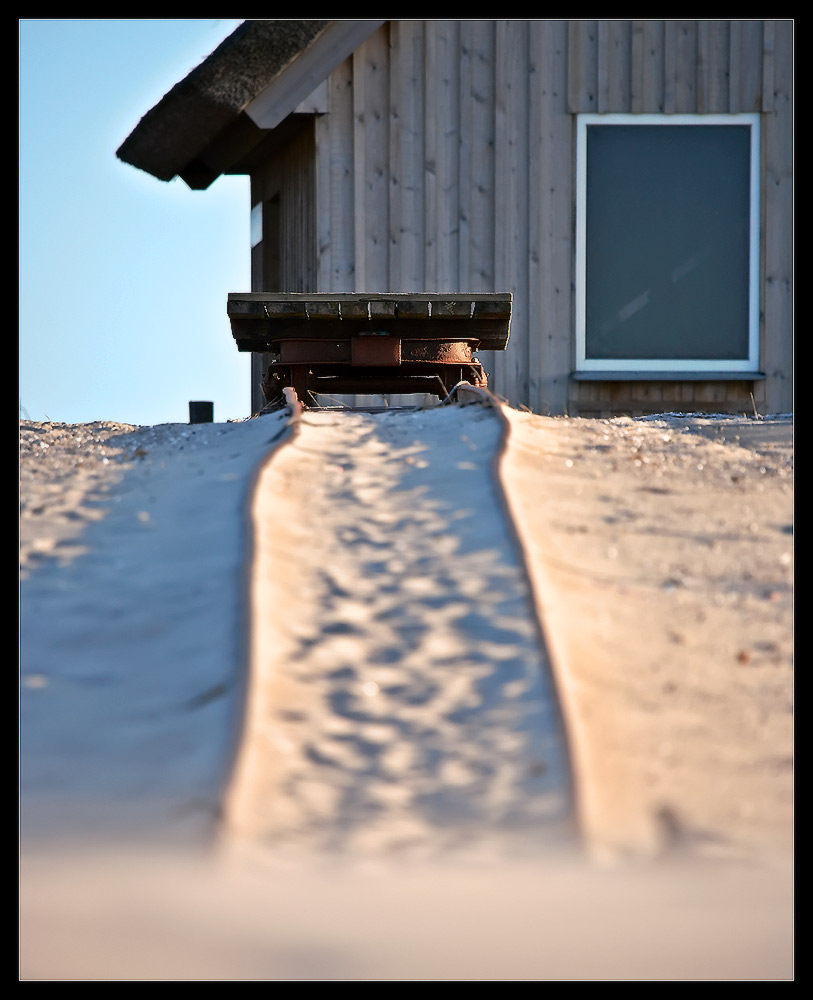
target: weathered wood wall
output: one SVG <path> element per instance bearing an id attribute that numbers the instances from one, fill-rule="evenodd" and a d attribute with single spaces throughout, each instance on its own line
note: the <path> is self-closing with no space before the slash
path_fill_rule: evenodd
<path id="1" fill-rule="evenodd" d="M 389 21 L 329 77 L 329 113 L 315 120 L 315 287 L 323 291 L 513 291 L 514 315 L 509 351 L 483 357 L 493 389 L 514 404 L 552 413 L 663 409 L 670 394 L 686 408 L 741 409 L 753 389 L 767 411 L 791 410 L 792 336 L 792 21 L 707 21 L 599 20 L 473 21 Z M 762 331 L 764 383 L 725 385 L 711 391 L 702 384 L 573 383 L 574 347 L 575 115 L 581 112 L 729 113 L 762 112 Z"/>
<path id="2" fill-rule="evenodd" d="M 317 291 L 317 241 L 315 182 L 316 171 L 313 122 L 304 119 L 295 135 L 278 154 L 267 160 L 251 177 L 251 205 L 263 204 L 263 239 L 252 251 L 252 291 Z M 257 412 L 264 403 L 260 386 L 268 358 L 252 354 L 251 376 L 252 380 L 251 412 Z"/>

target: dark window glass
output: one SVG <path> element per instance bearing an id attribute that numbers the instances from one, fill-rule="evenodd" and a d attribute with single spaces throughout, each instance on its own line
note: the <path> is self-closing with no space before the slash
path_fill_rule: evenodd
<path id="1" fill-rule="evenodd" d="M 748 360 L 749 342 L 750 128 L 742 125 L 587 125 L 585 358 L 589 359 Z"/>

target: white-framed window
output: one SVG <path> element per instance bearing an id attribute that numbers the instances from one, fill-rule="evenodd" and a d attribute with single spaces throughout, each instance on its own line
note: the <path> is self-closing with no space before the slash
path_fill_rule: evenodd
<path id="1" fill-rule="evenodd" d="M 727 372 L 757 372 L 759 365 L 759 115 L 658 115 L 584 114 L 577 119 L 576 366 L 580 372 Z"/>

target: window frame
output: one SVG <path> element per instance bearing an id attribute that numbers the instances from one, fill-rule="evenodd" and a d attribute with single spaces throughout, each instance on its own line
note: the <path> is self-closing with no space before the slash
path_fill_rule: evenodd
<path id="1" fill-rule="evenodd" d="M 760 234 L 760 114 L 697 114 L 590 114 L 577 115 L 576 164 L 576 239 L 575 326 L 576 369 L 578 373 L 624 373 L 684 372 L 696 374 L 708 373 L 710 378 L 719 373 L 757 373 L 759 368 Z M 599 359 L 586 357 L 586 273 L 587 129 L 596 125 L 611 127 L 615 125 L 675 125 L 747 125 L 750 129 L 750 213 L 749 226 L 748 357 L 741 359 Z"/>

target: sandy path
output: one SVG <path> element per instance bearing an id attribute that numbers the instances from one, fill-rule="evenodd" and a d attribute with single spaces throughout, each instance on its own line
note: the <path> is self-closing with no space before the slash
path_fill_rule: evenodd
<path id="1" fill-rule="evenodd" d="M 539 848 L 563 833 L 571 816 L 570 782 L 558 715 L 526 577 L 495 486 L 493 470 L 503 426 L 489 407 L 469 406 L 424 412 L 362 413 L 304 413 L 295 439 L 274 455 L 259 478 L 254 504 L 253 639 L 249 706 L 243 754 L 226 811 L 230 834 L 279 848 L 289 842 L 299 850 L 337 849 L 366 858 L 382 852 L 434 855 L 497 837 Z"/>
<path id="2" fill-rule="evenodd" d="M 602 856 L 685 854 L 693 857 L 760 860 L 790 857 L 793 827 L 793 530 L 792 421 L 665 416 L 644 420 L 562 420 L 505 410 L 512 431 L 502 473 L 530 566 L 569 732 L 576 775 L 579 818 L 588 846 Z"/>

